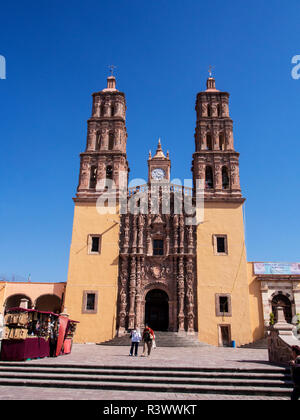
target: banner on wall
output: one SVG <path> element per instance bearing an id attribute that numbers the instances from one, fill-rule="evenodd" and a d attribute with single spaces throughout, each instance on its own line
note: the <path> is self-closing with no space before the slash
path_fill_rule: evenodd
<path id="1" fill-rule="evenodd" d="M 254 274 L 257 275 L 300 275 L 300 263 L 254 263 Z"/>

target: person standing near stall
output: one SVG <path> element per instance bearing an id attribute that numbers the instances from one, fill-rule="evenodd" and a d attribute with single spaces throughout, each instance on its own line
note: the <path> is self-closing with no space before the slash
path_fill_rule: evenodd
<path id="1" fill-rule="evenodd" d="M 0 353 L 1 351 L 1 345 L 3 332 L 4 320 L 3 314 L 0 311 Z"/>

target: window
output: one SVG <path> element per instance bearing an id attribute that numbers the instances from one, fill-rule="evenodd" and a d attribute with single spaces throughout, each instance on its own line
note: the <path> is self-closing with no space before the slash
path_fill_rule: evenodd
<path id="1" fill-rule="evenodd" d="M 112 181 L 113 177 L 113 171 L 112 166 L 107 166 L 106 171 L 106 177 L 107 179 L 111 179 Z"/>
<path id="2" fill-rule="evenodd" d="M 153 242 L 153 255 L 163 255 L 164 253 L 164 241 L 159 239 L 155 239 Z"/>
<path id="3" fill-rule="evenodd" d="M 217 252 L 220 253 L 225 253 L 226 250 L 225 245 L 225 238 L 223 237 L 217 237 Z"/>
<path id="4" fill-rule="evenodd" d="M 84 291 L 83 294 L 83 298 L 82 313 L 91 313 L 89 314 L 97 313 L 98 293 L 97 291 Z"/>
<path id="5" fill-rule="evenodd" d="M 222 188 L 224 189 L 228 189 L 229 187 L 229 180 L 228 171 L 227 167 L 224 166 L 222 169 Z"/>
<path id="6" fill-rule="evenodd" d="M 216 255 L 228 255 L 228 246 L 227 235 L 213 235 L 213 239 L 214 253 Z"/>
<path id="7" fill-rule="evenodd" d="M 206 189 L 213 189 L 214 187 L 213 174 L 212 167 L 208 166 L 206 167 L 205 176 L 205 183 Z"/>
<path id="8" fill-rule="evenodd" d="M 87 293 L 86 306 L 86 310 L 94 310 L 95 308 L 95 294 L 93 293 Z"/>
<path id="9" fill-rule="evenodd" d="M 114 148 L 114 134 L 110 132 L 109 135 L 109 141 L 108 150 L 113 150 Z"/>
<path id="10" fill-rule="evenodd" d="M 90 177 L 90 183 L 89 187 L 92 189 L 94 189 L 96 187 L 97 179 L 97 168 L 96 166 L 92 166 L 91 168 Z"/>
<path id="11" fill-rule="evenodd" d="M 101 251 L 101 235 L 95 235 L 93 234 L 88 236 L 88 253 L 91 254 L 99 254 Z"/>
<path id="12" fill-rule="evenodd" d="M 215 298 L 216 316 L 221 317 L 231 317 L 232 315 L 231 299 L 231 295 L 229 294 L 217 294 L 216 293 Z"/>
<path id="13" fill-rule="evenodd" d="M 207 146 L 207 150 L 211 150 L 213 149 L 212 144 L 212 137 L 210 133 L 208 133 L 206 137 Z"/>

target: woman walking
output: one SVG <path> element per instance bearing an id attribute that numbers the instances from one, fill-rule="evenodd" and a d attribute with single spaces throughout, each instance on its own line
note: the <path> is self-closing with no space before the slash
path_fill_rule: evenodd
<path id="1" fill-rule="evenodd" d="M 142 338 L 141 335 L 139 328 L 137 328 L 133 330 L 132 331 L 130 336 L 131 340 L 131 347 L 129 356 L 133 356 L 133 352 L 135 357 L 139 356 L 138 355 L 138 351 L 139 343 L 140 342 Z"/>
<path id="2" fill-rule="evenodd" d="M 154 339 L 155 341 L 155 335 L 153 330 L 146 324 L 145 323 L 145 328 L 143 332 L 143 337 L 144 345 L 143 352 L 142 356 L 145 357 L 146 355 L 146 351 L 148 352 L 148 356 L 150 356 L 153 342 Z"/>

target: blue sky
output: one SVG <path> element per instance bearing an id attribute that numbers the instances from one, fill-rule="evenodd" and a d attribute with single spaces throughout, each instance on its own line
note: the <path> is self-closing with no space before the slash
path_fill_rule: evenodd
<path id="1" fill-rule="evenodd" d="M 109 64 L 116 65 L 117 88 L 126 93 L 128 142 L 127 149 L 131 178 L 146 178 L 148 150 L 154 151 L 160 135 L 164 150 L 169 150 L 172 163 L 172 177 L 189 178 L 194 144 L 196 94 L 205 88 L 208 66 L 213 65 L 218 89 L 231 92 L 230 107 L 234 125 L 235 148 L 241 153 L 240 162 L 241 183 L 246 202 L 247 255 L 249 261 L 299 261 L 299 185 L 300 137 L 299 122 L 300 80 L 291 79 L 292 57 L 300 53 L 299 1 L 242 1 L 159 0 L 70 1 L 44 0 L 40 2 L 15 1 L 1 6 L 0 23 L 0 54 L 6 58 L 7 80 L 0 80 L 1 192 L 0 215 L 1 224 L 0 273 L 26 278 L 30 272 L 32 281 L 66 281 L 73 219 L 73 201 L 78 181 L 79 153 L 84 151 L 86 139 L 86 122 L 91 113 L 91 94 L 105 87 Z"/>

